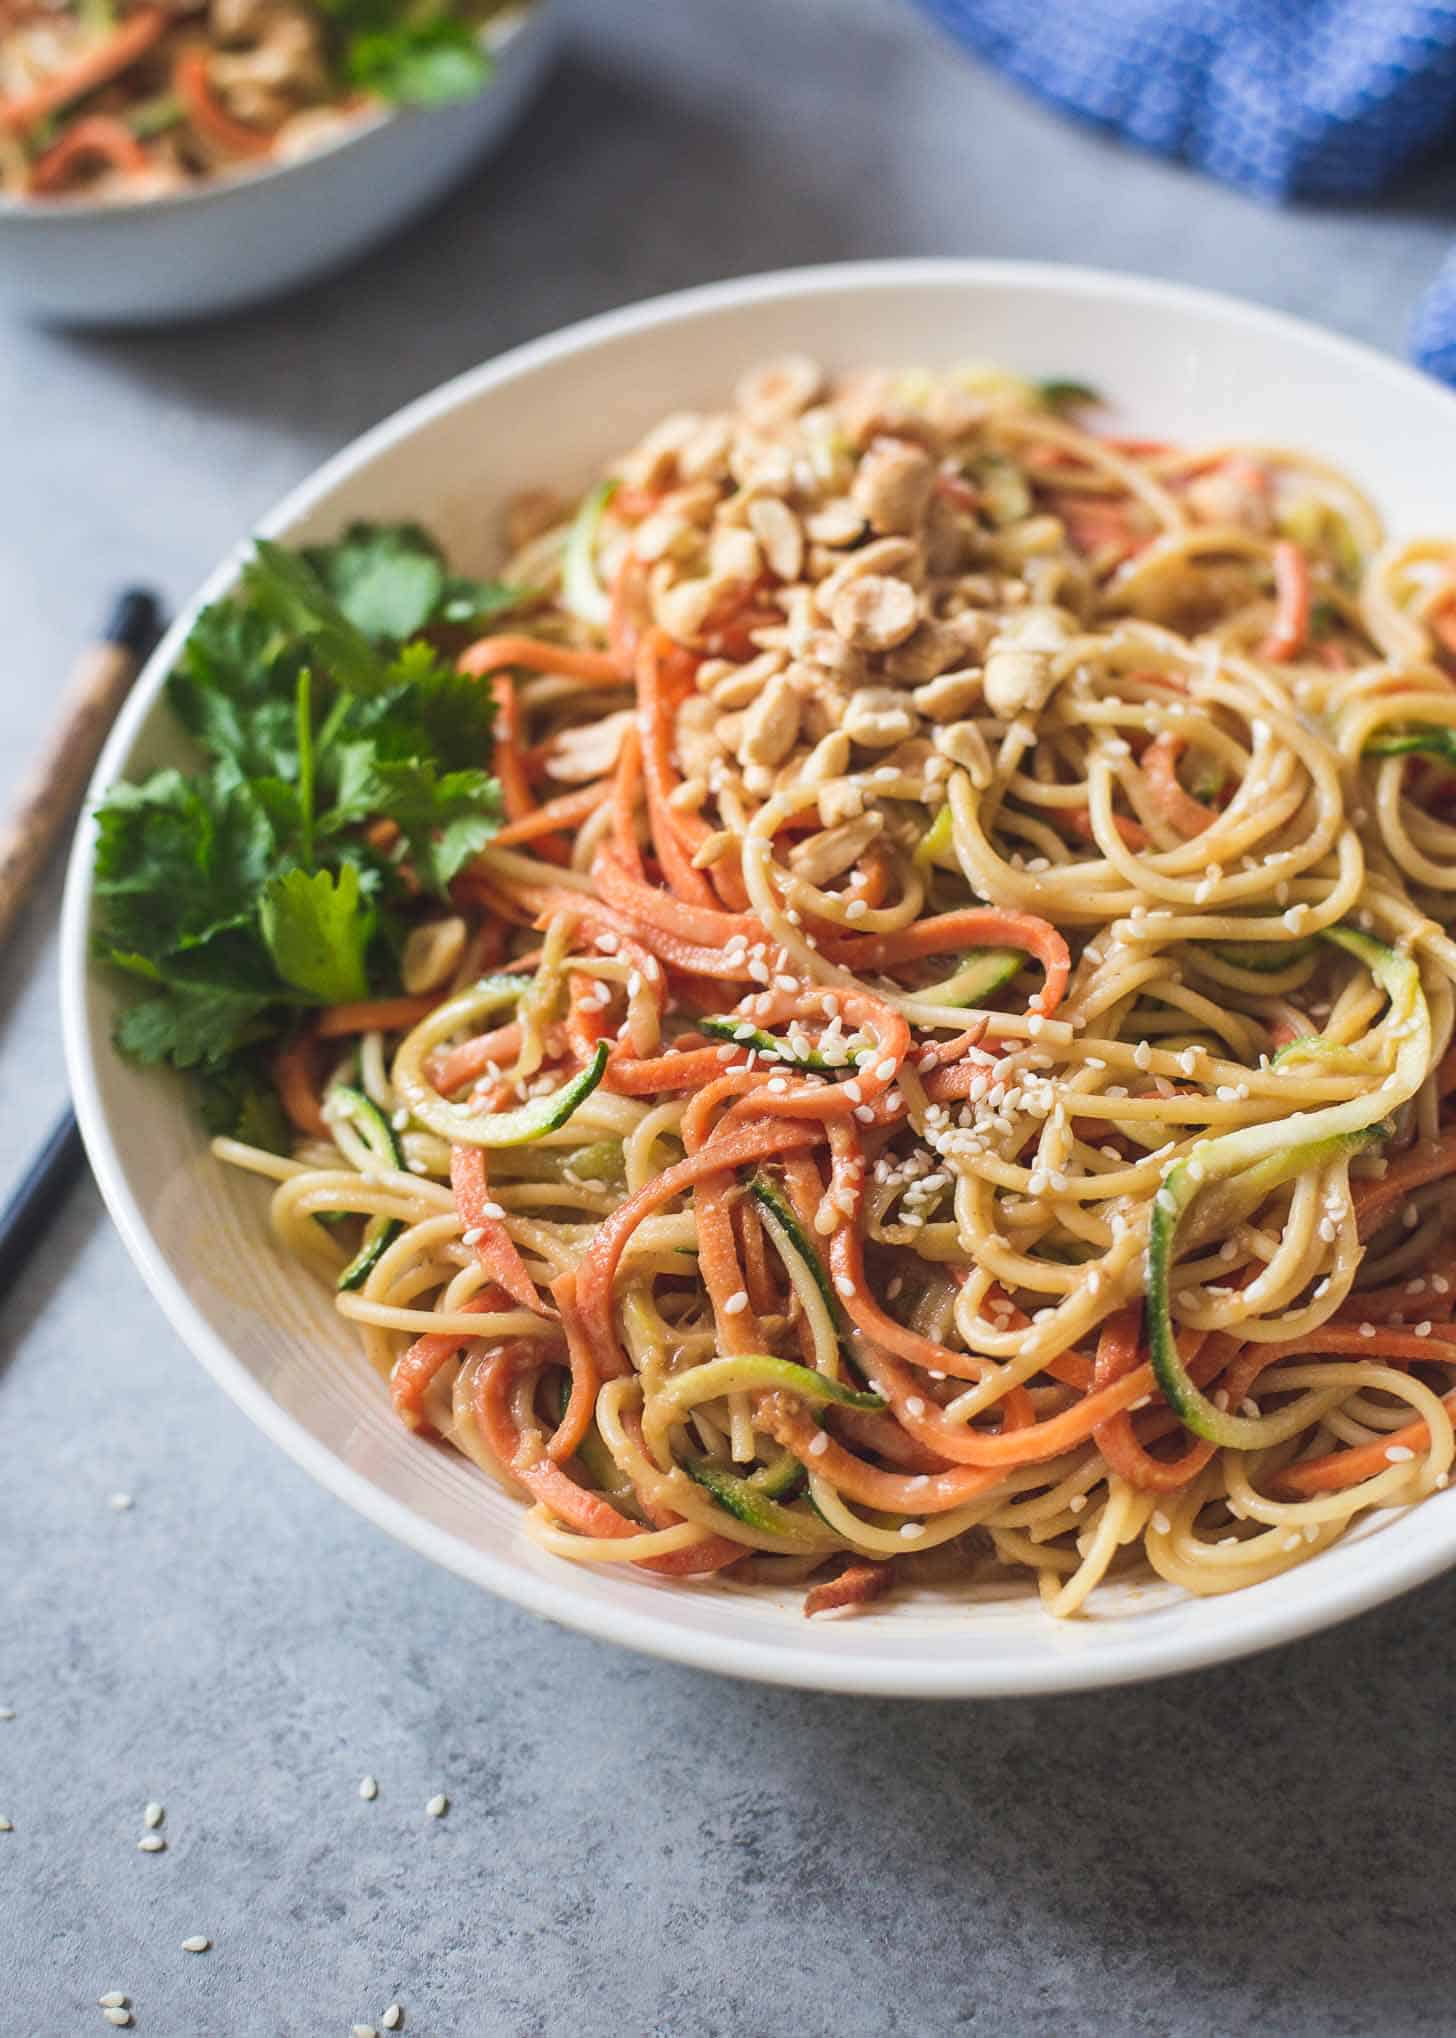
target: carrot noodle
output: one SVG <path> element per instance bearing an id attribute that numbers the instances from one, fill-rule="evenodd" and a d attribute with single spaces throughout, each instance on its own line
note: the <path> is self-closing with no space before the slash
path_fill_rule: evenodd
<path id="1" fill-rule="evenodd" d="M 427 1015 L 442 1000 L 439 994 L 367 1000 L 323 1008 L 314 1024 L 315 1038 L 330 1039 L 377 1030 L 390 1033 L 405 1031 Z"/>
<path id="2" fill-rule="evenodd" d="M 1273 559 L 1277 606 L 1274 626 L 1263 647 L 1263 655 L 1273 662 L 1284 662 L 1294 657 L 1303 646 L 1308 634 L 1311 610 L 1311 587 L 1308 562 L 1303 551 L 1298 545 L 1285 541 L 1274 546 Z"/>
<path id="3" fill-rule="evenodd" d="M 498 831 L 494 838 L 495 846 L 502 847 L 530 841 L 564 827 L 574 827 L 589 817 L 609 797 L 610 787 L 601 783 L 595 783 L 547 802 L 533 812 L 525 813 Z"/>
<path id="4" fill-rule="evenodd" d="M 16 135 L 34 127 L 74 101 L 90 93 L 127 68 L 161 38 L 168 25 L 168 13 L 161 7 L 144 7 L 112 28 L 102 39 L 21 96 L 0 102 L 0 128 Z"/>
<path id="5" fill-rule="evenodd" d="M 852 1562 L 833 1579 L 813 1586 L 805 1597 L 804 1610 L 806 1616 L 866 1604 L 883 1595 L 892 1583 L 892 1568 L 886 1563 Z"/>
<path id="6" fill-rule="evenodd" d="M 272 1158 L 275 1229 L 310 1267 L 363 1266 L 339 1296 L 408 1425 L 459 1450 L 529 1503 L 526 1532 L 561 1559 L 801 1593 L 806 1614 L 873 1608 L 952 1579 L 1027 1586 L 1058 1617 L 1106 1604 L 1129 1578 L 1192 1594 L 1253 1587 L 1319 1552 L 1365 1511 L 1423 1500 L 1449 1476 L 1456 1388 L 1456 827 L 1442 732 L 1456 727 L 1449 547 L 1386 545 L 1373 510 L 1324 464 L 1273 447 L 1200 449 L 1081 431 L 1018 382 L 829 382 L 795 359 L 741 385 L 737 410 L 664 427 L 622 457 L 570 605 L 547 584 L 525 631 L 482 637 L 457 666 L 492 689 L 504 825 L 449 886 L 469 947 L 448 994 L 380 996 L 318 1012 L 278 1054 L 274 1081 L 296 1133 L 294 1163 Z M 321 1117 L 322 1083 L 340 1068 L 390 1117 L 401 1145 L 394 1165 Z M 593 775 L 561 791 L 551 772 L 575 752 Z M 408 924 L 439 910 L 417 891 L 396 906 Z"/>
<path id="7" fill-rule="evenodd" d="M 211 84 L 209 52 L 201 47 L 193 47 L 180 52 L 175 64 L 173 74 L 177 92 L 198 132 L 227 155 L 243 158 L 263 158 L 272 154 L 277 138 L 232 117 L 215 93 Z"/>
<path id="8" fill-rule="evenodd" d="M 330 1129 L 323 1112 L 321 1094 L 316 1075 L 315 1034 L 302 1027 L 274 1058 L 273 1073 L 280 1100 L 289 1119 L 299 1131 L 321 1138 L 330 1137 Z"/>
<path id="9" fill-rule="evenodd" d="M 62 189 L 76 167 L 96 160 L 121 173 L 143 171 L 149 166 L 146 152 L 124 123 L 98 114 L 74 122 L 63 137 L 36 160 L 31 171 L 29 189 L 40 194 Z"/>

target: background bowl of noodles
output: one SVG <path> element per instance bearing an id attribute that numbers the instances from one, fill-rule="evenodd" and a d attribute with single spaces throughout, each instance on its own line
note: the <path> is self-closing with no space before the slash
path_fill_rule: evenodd
<path id="1" fill-rule="evenodd" d="M 85 824 L 74 847 L 63 919 L 64 1023 L 72 1089 L 97 1180 L 134 1261 L 183 1342 L 261 1428 L 328 1488 L 420 1553 L 526 1608 L 597 1636 L 706 1669 L 800 1687 L 928 1697 L 1003 1695 L 1095 1687 L 1179 1672 L 1284 1642 L 1381 1603 L 1456 1561 L 1456 1496 L 1442 1492 L 1413 1509 L 1370 1514 L 1333 1548 L 1246 1591 L 1202 1599 L 1135 1572 L 1109 1581 L 1075 1621 L 1049 1621 L 1030 1587 L 934 1583 L 856 1618 L 806 1622 L 799 1591 L 674 1582 L 616 1566 L 573 1566 L 543 1552 L 521 1530 L 522 1506 L 465 1460 L 404 1431 L 327 1294 L 273 1243 L 261 1184 L 216 1162 L 183 1087 L 120 1061 L 110 1045 L 116 987 L 88 963 L 93 829 Z M 1033 377 L 1073 376 L 1104 391 L 1128 430 L 1200 443 L 1268 440 L 1302 447 L 1345 470 L 1374 496 L 1397 537 L 1441 529 L 1450 517 L 1443 477 L 1456 453 L 1456 398 L 1391 360 L 1288 318 L 1183 287 L 1034 264 L 907 262 L 813 269 L 710 287 L 593 320 L 471 371 L 367 434 L 263 519 L 264 534 L 300 543 L 332 536 L 353 519 L 420 519 L 467 573 L 499 564 L 490 539 L 512 494 L 536 484 L 573 493 L 668 410 L 712 402 L 750 362 L 800 350 L 834 367 L 995 361 Z M 162 682 L 198 609 L 233 585 L 242 549 L 211 577 L 140 680 L 99 764 L 94 790 L 183 758 L 182 742 L 162 703 Z"/>
<path id="2" fill-rule="evenodd" d="M 365 106 L 312 137 L 300 152 L 132 200 L 84 196 L 37 199 L 0 197 L 0 308 L 47 320 L 79 325 L 147 325 L 217 315 L 304 284 L 358 256 L 424 210 L 508 134 L 542 78 L 558 41 L 558 10 L 553 0 L 534 0 L 493 20 L 485 34 L 494 73 L 480 92 L 449 104 L 414 108 Z"/>

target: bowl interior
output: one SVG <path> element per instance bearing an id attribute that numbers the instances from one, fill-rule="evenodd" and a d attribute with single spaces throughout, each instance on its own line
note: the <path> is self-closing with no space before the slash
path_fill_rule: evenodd
<path id="1" fill-rule="evenodd" d="M 1270 1645 L 1376 1603 L 1456 1560 L 1456 1492 L 1379 1519 L 1294 1572 L 1235 1596 L 1197 1601 L 1155 1583 L 1104 1588 L 1084 1620 L 1055 1625 L 1026 1593 L 925 1596 L 857 1620 L 807 1624 L 796 1594 L 661 1582 L 619 1566 L 575 1567 L 540 1553 L 519 1530 L 519 1507 L 462 1459 L 407 1435 L 324 1291 L 271 1245 L 264 1185 L 213 1162 L 180 1085 L 125 1066 L 109 1048 L 114 987 L 86 964 L 91 833 L 84 825 L 74 850 L 63 929 L 67 1047 L 74 1093 L 99 1182 L 133 1256 L 183 1339 L 267 1432 L 341 1496 L 436 1560 L 538 1611 L 609 1638 L 718 1670 L 811 1686 L 932 1696 L 1035 1692 L 1162 1674 Z M 1286 319 L 1184 289 L 1080 272 L 1018 265 L 919 263 L 828 269 L 725 285 L 595 321 L 467 375 L 369 434 L 280 507 L 264 528 L 296 538 L 329 536 L 351 517 L 416 517 L 434 528 L 466 571 L 496 564 L 500 510 L 515 489 L 539 483 L 572 490 L 669 408 L 713 405 L 746 364 L 783 350 L 804 350 L 834 366 L 992 360 L 1033 375 L 1074 376 L 1107 392 L 1130 429 L 1209 442 L 1228 438 L 1316 449 L 1369 488 L 1398 532 L 1443 529 L 1456 450 L 1456 399 L 1392 362 Z M 178 754 L 158 688 L 190 618 L 184 616 L 138 686 L 98 768 L 97 788 Z M 233 578 L 235 558 L 202 591 L 211 599 Z"/>

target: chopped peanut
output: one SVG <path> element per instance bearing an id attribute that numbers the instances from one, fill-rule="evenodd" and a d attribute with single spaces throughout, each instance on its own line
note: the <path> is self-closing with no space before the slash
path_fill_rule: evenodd
<path id="1" fill-rule="evenodd" d="M 923 448 L 903 439 L 879 438 L 871 444 L 855 476 L 851 495 L 878 535 L 915 534 L 928 506 L 935 481 L 935 466 Z"/>
<path id="2" fill-rule="evenodd" d="M 917 721 L 913 710 L 898 691 L 882 687 L 867 687 L 855 690 L 846 708 L 842 728 L 853 742 L 867 748 L 886 749 L 904 740 L 915 732 Z"/>
<path id="3" fill-rule="evenodd" d="M 774 766 L 782 762 L 792 750 L 799 732 L 801 699 L 787 676 L 780 674 L 770 679 L 744 716 L 743 733 L 738 749 L 739 761 L 746 765 Z"/>
<path id="4" fill-rule="evenodd" d="M 831 614 L 836 631 L 855 648 L 883 652 L 905 641 L 915 629 L 920 616 L 917 594 L 907 581 L 871 574 L 855 579 L 843 587 L 835 599 Z"/>

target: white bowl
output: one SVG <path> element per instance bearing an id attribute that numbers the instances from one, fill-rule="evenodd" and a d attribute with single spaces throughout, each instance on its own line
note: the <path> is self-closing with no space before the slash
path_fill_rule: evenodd
<path id="1" fill-rule="evenodd" d="M 661 1581 L 620 1567 L 580 1568 L 542 1554 L 521 1532 L 519 1508 L 464 1460 L 406 1434 L 325 1293 L 270 1244 L 262 1185 L 212 1161 L 180 1084 L 125 1066 L 108 1045 L 116 986 L 87 963 L 92 828 L 83 825 L 73 853 L 63 919 L 64 1020 L 71 1085 L 97 1180 L 133 1258 L 181 1337 L 258 1424 L 324 1484 L 422 1553 L 522 1605 L 598 1636 L 713 1670 L 812 1688 L 937 1697 L 1048 1692 L 1157 1676 L 1256 1651 L 1372 1607 L 1456 1560 L 1456 1490 L 1377 1520 L 1288 1574 L 1233 1596 L 1198 1600 L 1153 1582 L 1099 1590 L 1086 1619 L 1056 1624 L 1020 1589 L 989 1598 L 931 1596 L 841 1621 L 806 1622 L 798 1595 Z M 294 540 L 332 535 L 352 517 L 417 517 L 437 530 L 467 571 L 489 567 L 501 503 L 524 483 L 577 488 L 666 409 L 716 401 L 747 362 L 793 348 L 838 365 L 993 359 L 1034 375 L 1072 375 L 1109 391 L 1138 430 L 1202 439 L 1275 440 L 1316 449 L 1368 484 L 1399 530 L 1450 528 L 1449 474 L 1456 466 L 1456 398 L 1401 365 L 1285 317 L 1184 288 L 1071 269 L 1019 264 L 908 262 L 809 270 L 713 286 L 591 321 L 465 375 L 364 436 L 264 520 L 264 532 Z M 177 623 L 136 688 L 99 764 L 95 791 L 177 754 L 179 744 L 158 696 L 196 607 Z M 197 599 L 216 599 L 235 578 L 237 556 L 219 568 Z"/>
<path id="2" fill-rule="evenodd" d="M 476 97 L 437 108 L 378 112 L 343 127 L 337 138 L 294 160 L 203 182 L 180 193 L 131 203 L 0 199 L 0 308 L 66 324 L 145 325 L 214 315 L 295 287 L 347 262 L 406 222 L 449 188 L 474 160 L 503 140 L 535 88 L 558 40 L 557 0 L 536 0 L 525 12 L 505 18 L 489 40 L 496 66 L 492 81 Z"/>

